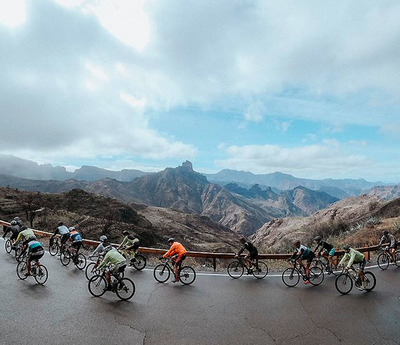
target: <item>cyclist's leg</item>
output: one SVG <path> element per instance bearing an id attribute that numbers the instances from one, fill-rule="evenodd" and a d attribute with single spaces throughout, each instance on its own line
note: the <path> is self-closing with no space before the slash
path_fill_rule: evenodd
<path id="1" fill-rule="evenodd" d="M 363 261 L 359 263 L 359 270 L 358 274 L 360 279 L 362 283 L 362 287 L 365 288 L 365 282 L 364 269 L 366 265 L 366 262 L 365 257 Z"/>
<path id="2" fill-rule="evenodd" d="M 181 268 L 182 264 L 186 257 L 186 255 L 181 255 L 183 256 L 178 256 L 175 262 L 174 267 L 175 278 L 175 282 L 178 282 L 179 280 L 179 272 Z"/>
<path id="3" fill-rule="evenodd" d="M 28 252 L 26 262 L 26 275 L 30 275 L 31 265 L 31 256 Z"/>
<path id="4" fill-rule="evenodd" d="M 333 261 L 333 258 L 335 254 L 335 248 L 332 248 L 330 252 L 328 254 L 328 260 L 329 268 L 332 272 L 333 263 L 332 265 Z"/>

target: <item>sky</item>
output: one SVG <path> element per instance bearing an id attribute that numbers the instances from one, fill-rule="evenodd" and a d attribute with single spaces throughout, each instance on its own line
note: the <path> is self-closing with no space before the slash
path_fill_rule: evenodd
<path id="1" fill-rule="evenodd" d="M 178 166 L 188 159 L 196 172 L 215 173 L 223 169 L 248 171 L 257 174 L 281 172 L 304 178 L 349 178 L 400 183 L 400 1 L 338 0 L 333 1 L 203 0 L 0 0 L 0 154 L 9 154 L 40 163 L 66 167 L 71 171 L 86 164 L 112 170 L 131 169 L 155 171 Z"/>

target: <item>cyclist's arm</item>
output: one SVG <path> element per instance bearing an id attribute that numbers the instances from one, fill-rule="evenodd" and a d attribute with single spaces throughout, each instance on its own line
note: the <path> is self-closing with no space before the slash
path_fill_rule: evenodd
<path id="1" fill-rule="evenodd" d="M 16 242 L 15 240 L 14 245 L 18 244 L 20 242 L 22 235 L 22 233 L 20 232 L 17 237 Z"/>
<path id="2" fill-rule="evenodd" d="M 339 263 L 339 267 L 340 266 L 344 265 L 345 262 L 350 256 L 347 252 L 343 257 Z"/>
<path id="3" fill-rule="evenodd" d="M 171 247 L 168 251 L 168 252 L 163 255 L 163 258 L 165 258 L 169 256 L 172 256 L 174 253 L 175 247 L 174 249 L 172 245 Z"/>

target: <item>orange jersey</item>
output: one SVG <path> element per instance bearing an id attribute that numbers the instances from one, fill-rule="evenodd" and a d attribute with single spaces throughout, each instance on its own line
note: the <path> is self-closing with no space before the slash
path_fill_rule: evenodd
<path id="1" fill-rule="evenodd" d="M 177 242 L 174 242 L 167 253 L 163 256 L 164 258 L 169 256 L 176 255 L 181 256 L 185 254 L 186 254 L 187 251 L 186 250 L 181 243 Z"/>

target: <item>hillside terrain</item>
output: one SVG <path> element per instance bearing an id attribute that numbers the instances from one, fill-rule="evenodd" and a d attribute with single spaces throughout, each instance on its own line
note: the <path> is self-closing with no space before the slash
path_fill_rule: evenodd
<path id="1" fill-rule="evenodd" d="M 64 193 L 42 193 L 21 191 L 9 188 L 0 188 L 0 219 L 10 221 L 17 215 L 28 225 L 40 230 L 54 232 L 57 226 L 58 222 L 62 221 L 69 226 L 77 225 L 85 238 L 96 240 L 104 233 L 114 242 L 119 242 L 122 238 L 122 231 L 127 230 L 139 237 L 143 246 L 167 248 L 167 239 L 172 236 L 182 241 L 189 250 L 203 250 L 207 248 L 217 251 L 230 251 L 237 245 L 238 235 L 216 223 L 204 216 L 190 215 L 168 209 L 158 209 L 136 204 L 128 205 L 111 198 L 96 195 L 77 189 Z M 39 212 L 33 211 L 44 208 Z"/>
<path id="2" fill-rule="evenodd" d="M 400 199 L 386 201 L 372 195 L 364 195 L 357 197 L 352 197 L 341 200 L 331 205 L 327 208 L 319 211 L 308 217 L 290 217 L 275 219 L 263 225 L 251 238 L 263 251 L 270 252 L 287 252 L 293 250 L 293 242 L 298 239 L 307 245 L 314 246 L 313 239 L 315 236 L 320 235 L 327 240 L 337 246 L 341 246 L 347 243 L 357 246 L 372 245 L 378 243 L 382 234 L 383 230 L 387 230 L 400 237 Z"/>

